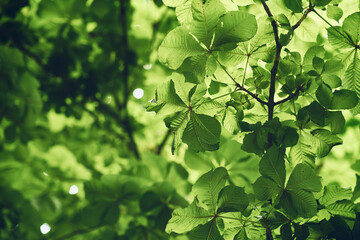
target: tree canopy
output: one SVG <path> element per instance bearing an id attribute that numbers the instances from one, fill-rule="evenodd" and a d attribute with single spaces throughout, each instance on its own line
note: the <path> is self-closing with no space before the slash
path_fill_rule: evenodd
<path id="1" fill-rule="evenodd" d="M 0 5 L 0 239 L 51 239 L 168 240 L 347 239 L 360 239 L 360 57 L 360 2 L 353 0 L 63 0 L 1 0 Z"/>

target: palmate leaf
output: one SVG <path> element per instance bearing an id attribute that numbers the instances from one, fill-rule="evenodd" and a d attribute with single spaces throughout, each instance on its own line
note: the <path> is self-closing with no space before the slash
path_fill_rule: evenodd
<path id="1" fill-rule="evenodd" d="M 302 0 L 283 0 L 284 3 L 286 7 L 293 11 L 295 13 L 301 13 L 303 9 L 302 6 Z"/>
<path id="2" fill-rule="evenodd" d="M 253 186 L 256 197 L 260 200 L 262 200 L 264 201 L 272 198 L 276 196 L 281 193 L 282 189 L 282 188 L 273 181 L 271 179 L 261 176 L 256 181 Z"/>
<path id="3" fill-rule="evenodd" d="M 329 43 L 335 47 L 342 49 L 349 49 L 354 47 L 352 41 L 345 37 L 343 37 L 347 35 L 345 33 L 340 26 L 335 26 L 336 30 L 332 28 L 327 28 L 328 39 Z M 340 34 L 341 33 L 343 34 Z"/>
<path id="4" fill-rule="evenodd" d="M 275 202 L 278 207 L 282 207 L 286 212 L 288 214 L 293 217 L 310 217 L 316 214 L 317 208 L 317 204 L 312 192 L 317 192 L 322 189 L 320 177 L 316 176 L 311 167 L 304 164 L 299 164 L 293 169 L 285 188 L 285 175 L 284 150 L 272 147 L 268 151 L 264 156 L 260 162 L 260 171 L 262 175 L 254 184 L 254 191 L 257 198 L 261 200 L 266 200 L 270 198 L 275 198 Z"/>
<path id="5" fill-rule="evenodd" d="M 354 203 L 353 203 L 349 200 L 341 200 L 327 206 L 326 205 L 326 210 L 333 215 L 337 215 L 342 216 L 348 218 L 354 219 L 356 218 L 356 214 L 354 209 L 355 207 Z"/>
<path id="6" fill-rule="evenodd" d="M 259 164 L 259 170 L 262 176 L 255 181 L 254 186 L 254 190 L 257 198 L 261 200 L 265 200 L 274 197 L 280 193 L 284 187 L 286 175 L 285 167 L 285 163 L 284 159 L 285 149 L 274 146 L 272 146 L 264 155 L 261 160 Z"/>
<path id="7" fill-rule="evenodd" d="M 304 164 L 298 164 L 294 169 L 291 174 L 287 183 L 286 188 L 281 197 L 279 205 L 284 208 L 287 213 L 293 216 L 310 217 L 316 214 L 317 208 L 317 204 L 312 192 L 319 192 L 322 188 L 320 177 L 316 176 L 312 169 L 308 166 Z"/>
<path id="8" fill-rule="evenodd" d="M 184 233 L 189 231 L 201 224 L 205 224 L 213 218 L 212 213 L 211 213 L 203 208 L 197 206 L 198 202 L 196 198 L 187 208 L 179 209 L 175 209 L 172 214 L 172 218 L 169 221 L 166 227 L 166 232 L 168 233 L 173 232 L 180 233 Z"/>
<path id="9" fill-rule="evenodd" d="M 223 212 L 243 212 L 249 204 L 249 200 L 243 188 L 231 185 L 225 187 L 221 190 L 219 194 L 218 205 L 218 213 Z"/>
<path id="10" fill-rule="evenodd" d="M 257 23 L 255 17 L 251 14 L 237 11 L 225 13 L 225 9 L 222 3 L 217 0 L 201 1 L 203 0 L 193 0 L 191 6 L 191 14 L 193 18 L 190 25 L 190 29 L 180 26 L 169 32 L 160 46 L 158 54 L 160 62 L 172 69 L 178 69 L 183 63 L 188 66 L 182 67 L 184 72 L 192 72 L 191 67 L 202 66 L 206 66 L 207 58 L 214 51 L 221 50 L 216 47 L 218 47 L 224 44 L 232 44 L 236 47 L 236 43 L 246 41 L 253 37 L 256 33 L 257 29 Z M 196 56 L 202 56 L 194 61 L 186 63 L 185 59 Z M 185 15 L 189 18 L 189 12 Z"/>
<path id="11" fill-rule="evenodd" d="M 320 204 L 325 205 L 325 206 L 330 205 L 340 200 L 349 199 L 351 199 L 352 195 L 352 193 L 351 189 L 345 189 L 340 187 L 336 185 L 329 185 L 324 187 L 324 192 L 323 196 L 319 199 Z"/>
<path id="12" fill-rule="evenodd" d="M 189 31 L 185 28 L 180 26 L 169 32 L 160 46 L 158 53 L 160 62 L 171 69 L 175 69 L 179 68 L 186 58 L 193 56 L 200 55 L 206 53 L 206 50 L 196 41 L 194 37 L 190 35 Z"/>
<path id="13" fill-rule="evenodd" d="M 210 151 L 217 150 L 219 147 L 220 135 L 221 131 L 221 127 L 220 123 L 216 119 L 216 118 L 201 114 L 197 114 L 190 110 L 190 118 L 184 131 L 182 138 L 183 142 L 187 144 L 192 151 L 199 152 L 210 150 Z"/>
<path id="14" fill-rule="evenodd" d="M 191 231 L 190 231 L 188 235 L 191 240 L 222 240 L 224 239 L 221 235 L 216 223 L 216 219 L 213 219 L 213 220 L 204 225 L 199 226 L 193 230 Z"/>
<path id="15" fill-rule="evenodd" d="M 167 127 L 173 132 L 174 136 L 172 147 L 172 153 L 183 142 L 188 144 L 190 150 L 197 152 L 211 150 L 215 150 L 219 148 L 220 135 L 221 131 L 221 125 L 215 117 L 196 113 L 198 106 L 204 99 L 203 95 L 206 93 L 206 88 L 205 84 L 196 84 L 185 82 L 184 76 L 175 72 L 171 77 L 171 79 L 157 89 L 155 103 L 148 103 L 147 108 L 148 111 L 155 111 L 160 115 L 164 115 L 168 116 L 164 120 Z"/>
<path id="16" fill-rule="evenodd" d="M 236 11 L 232 11 L 227 13 L 220 19 L 221 23 L 217 25 L 215 33 L 214 47 L 211 48 L 214 49 L 219 46 L 223 44 L 243 42 L 253 38 L 257 31 L 257 24 L 255 16 L 251 14 L 244 12 Z"/>
<path id="17" fill-rule="evenodd" d="M 253 61 L 254 60 L 260 59 L 264 61 L 267 61 L 271 59 L 275 49 L 271 46 L 268 46 L 268 44 L 273 42 L 273 31 L 270 24 L 268 24 L 266 19 L 259 19 L 259 28 L 255 36 L 250 40 L 245 42 L 239 43 L 235 49 L 231 50 L 226 50 L 226 49 L 216 52 L 220 62 L 225 65 L 233 66 L 242 63 L 249 55 L 249 60 Z"/>
<path id="18" fill-rule="evenodd" d="M 165 5 L 171 7 L 177 7 L 185 3 L 188 0 L 162 0 L 164 4 Z"/>
<path id="19" fill-rule="evenodd" d="M 313 142 L 317 151 L 317 155 L 320 157 L 323 157 L 327 155 L 334 146 L 342 144 L 342 140 L 334 134 L 333 134 L 329 131 L 325 129 L 316 129 L 311 132 L 311 133 L 314 137 L 314 141 Z"/>
<path id="20" fill-rule="evenodd" d="M 200 177 L 193 187 L 193 191 L 196 195 L 200 202 L 205 204 L 209 209 L 213 213 L 215 213 L 219 196 L 221 189 L 225 186 L 225 182 L 228 176 L 228 174 L 225 168 L 218 168 L 214 170 L 211 170 Z"/>
<path id="21" fill-rule="evenodd" d="M 343 25 L 343 29 L 355 44 L 359 44 L 358 43 L 360 39 L 360 12 L 356 12 L 347 17 L 344 21 Z"/>
<path id="22" fill-rule="evenodd" d="M 283 148 L 279 148 L 275 146 L 270 147 L 267 151 L 262 158 L 259 164 L 259 170 L 262 176 L 266 177 L 273 180 L 278 186 L 283 187 L 284 187 L 285 180 L 286 176 L 285 167 L 284 157 L 285 153 L 285 149 Z"/>
<path id="23" fill-rule="evenodd" d="M 354 56 L 353 60 L 348 67 L 345 74 L 344 85 L 345 88 L 356 92 L 357 97 L 360 98 L 360 59 L 358 58 L 357 51 L 354 55 Z M 354 114 L 356 114 L 360 113 L 360 104 L 358 103 L 354 110 Z"/>
<path id="24" fill-rule="evenodd" d="M 198 40 L 204 44 L 210 50 L 210 46 L 213 36 L 214 30 L 220 17 L 225 13 L 225 9 L 223 4 L 218 0 L 209 0 L 205 1 L 201 0 L 192 0 L 192 9 L 193 23 L 192 21 L 190 32 L 195 35 Z"/>

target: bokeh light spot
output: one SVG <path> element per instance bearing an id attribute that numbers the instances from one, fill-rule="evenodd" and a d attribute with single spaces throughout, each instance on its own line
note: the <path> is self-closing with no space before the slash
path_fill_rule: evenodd
<path id="1" fill-rule="evenodd" d="M 76 185 L 72 185 L 69 190 L 69 194 L 72 195 L 73 195 L 77 194 L 79 190 L 77 186 Z"/>
<path id="2" fill-rule="evenodd" d="M 40 226 L 40 230 L 42 234 L 48 234 L 46 233 L 50 232 L 51 228 L 48 223 L 45 223 Z"/>
<path id="3" fill-rule="evenodd" d="M 138 88 L 133 91 L 133 96 L 138 99 L 141 99 L 142 98 L 144 94 L 144 90 L 140 88 Z"/>

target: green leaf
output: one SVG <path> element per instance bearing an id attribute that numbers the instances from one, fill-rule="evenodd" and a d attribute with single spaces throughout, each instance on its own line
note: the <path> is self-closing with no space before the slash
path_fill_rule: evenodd
<path id="1" fill-rule="evenodd" d="M 305 218 L 311 217 L 315 215 L 317 211 L 317 206 L 316 201 L 312 193 L 308 191 L 305 191 L 301 189 L 295 189 L 291 191 L 285 191 L 281 196 L 279 204 L 286 212 L 288 214 L 293 217 L 307 217 Z"/>
<path id="2" fill-rule="evenodd" d="M 192 111 L 190 113 L 190 119 L 186 126 L 182 138 L 183 142 L 186 143 L 191 150 L 196 152 L 211 151 L 218 150 L 219 146 L 221 127 L 220 123 L 214 118 L 206 115 L 197 114 Z"/>
<path id="3" fill-rule="evenodd" d="M 313 0 L 312 3 L 316 6 L 324 6 L 330 3 L 332 0 Z"/>
<path id="4" fill-rule="evenodd" d="M 166 36 L 159 48 L 158 54 L 159 56 L 159 61 L 166 66 L 172 69 L 178 69 L 186 58 L 206 53 L 206 50 L 191 36 L 186 28 L 180 26 L 169 32 Z"/>
<path id="5" fill-rule="evenodd" d="M 360 96 L 360 61 L 356 53 L 355 52 L 353 60 L 349 65 L 345 73 L 345 78 L 343 84 L 346 89 L 351 90 L 356 92 L 358 99 Z M 357 110 L 356 115 L 359 111 L 358 112 L 359 104 L 356 108 Z"/>
<path id="6" fill-rule="evenodd" d="M 287 224 L 282 225 L 280 229 L 280 231 L 281 239 L 286 240 L 292 240 L 292 233 L 291 224 L 289 223 L 285 223 Z"/>
<path id="7" fill-rule="evenodd" d="M 291 174 L 286 186 L 286 189 L 289 191 L 295 190 L 300 188 L 300 189 L 312 192 L 317 192 L 321 191 L 322 187 L 320 180 L 320 177 L 316 175 L 310 167 L 304 164 L 298 164 L 294 169 Z"/>
<path id="8" fill-rule="evenodd" d="M 218 213 L 223 212 L 243 212 L 247 207 L 249 203 L 249 200 L 243 188 L 231 185 L 224 187 L 221 191 L 219 195 L 218 204 Z"/>
<path id="9" fill-rule="evenodd" d="M 358 103 L 358 99 L 357 95 L 354 91 L 345 89 L 340 89 L 342 90 L 336 90 L 334 91 L 332 100 L 330 104 L 329 109 L 350 109 L 355 107 Z"/>
<path id="10" fill-rule="evenodd" d="M 330 205 L 340 200 L 349 199 L 351 198 L 352 194 L 351 189 L 345 189 L 340 187 L 336 185 L 329 185 L 324 187 L 324 192 L 323 196 L 319 199 L 320 204 L 325 205 L 325 206 Z"/>
<path id="11" fill-rule="evenodd" d="M 303 9 L 302 6 L 302 0 L 283 0 L 283 2 L 287 8 L 291 10 L 295 13 L 301 13 Z"/>
<path id="12" fill-rule="evenodd" d="M 356 185 L 354 189 L 352 198 L 350 199 L 353 201 L 357 200 L 360 196 L 360 175 L 356 174 Z M 360 160 L 356 161 L 359 162 L 360 162 Z M 352 167 L 353 169 L 353 166 Z"/>
<path id="13" fill-rule="evenodd" d="M 264 201 L 272 198 L 276 196 L 281 193 L 282 189 L 278 184 L 271 179 L 261 176 L 255 182 L 253 186 L 255 194 L 255 195 L 259 200 L 263 200 Z"/>
<path id="14" fill-rule="evenodd" d="M 299 163 L 304 163 L 312 167 L 316 166 L 315 165 L 315 155 L 314 150 L 312 145 L 312 141 L 311 137 L 312 137 L 309 133 L 302 131 L 300 131 L 298 143 L 290 149 L 289 155 L 290 159 L 291 165 L 295 166 Z"/>
<path id="15" fill-rule="evenodd" d="M 291 216 L 310 217 L 316 214 L 317 210 L 317 204 L 312 192 L 317 192 L 321 191 L 322 187 L 320 180 L 320 177 L 317 176 L 310 167 L 304 164 L 298 164 L 294 169 L 291 174 L 287 183 L 286 188 L 281 197 L 279 205 L 283 207 L 285 211 L 291 215 Z"/>
<path id="16" fill-rule="evenodd" d="M 353 42 L 353 43 L 357 44 L 359 43 L 360 29 L 360 12 L 356 12 L 345 18 L 342 29 L 349 35 Z"/>
<path id="17" fill-rule="evenodd" d="M 328 85 L 332 88 L 333 88 L 333 89 L 338 87 L 341 86 L 341 80 L 338 76 L 334 75 L 323 74 L 322 77 L 323 82 Z"/>
<path id="18" fill-rule="evenodd" d="M 316 129 L 311 132 L 311 133 L 315 138 L 314 137 L 315 142 L 315 146 L 317 150 L 317 154 L 319 157 L 323 157 L 327 155 L 334 146 L 342 144 L 342 140 L 338 137 L 330 132 L 330 131 L 323 129 Z"/>
<path id="19" fill-rule="evenodd" d="M 353 48 L 354 46 L 353 42 L 347 37 L 346 36 L 345 38 L 346 34 L 341 27 L 336 26 L 333 28 L 327 28 L 328 38 L 329 43 L 333 45 L 335 47 L 342 49 L 346 49 Z"/>
<path id="20" fill-rule="evenodd" d="M 316 96 L 319 102 L 323 107 L 327 108 L 330 104 L 333 98 L 333 95 L 332 90 L 329 86 L 325 84 L 321 84 L 318 88 L 316 92 Z"/>
<path id="21" fill-rule="evenodd" d="M 174 135 L 174 137 L 172 147 L 172 154 L 174 154 L 175 149 L 177 149 L 182 142 L 183 133 L 189 120 L 189 112 L 187 111 L 183 111 L 185 112 L 178 113 L 172 116 L 165 118 L 164 121 L 167 127 L 171 130 Z"/>
<path id="22" fill-rule="evenodd" d="M 225 185 L 225 182 L 228 176 L 226 169 L 221 167 L 222 168 L 216 168 L 215 170 L 211 170 L 205 174 L 200 177 L 193 187 L 193 191 L 201 203 L 203 203 L 208 207 L 211 212 L 215 213 L 219 194 L 221 190 Z"/>
<path id="23" fill-rule="evenodd" d="M 162 0 L 164 4 L 165 5 L 171 7 L 177 7 L 185 3 L 187 1 L 185 0 Z"/>
<path id="24" fill-rule="evenodd" d="M 172 216 L 167 225 L 165 231 L 168 233 L 174 232 L 179 233 L 184 233 L 189 231 L 201 224 L 204 224 L 211 220 L 213 217 L 210 212 L 209 212 L 203 208 L 197 206 L 197 200 L 195 199 L 187 208 L 179 209 L 175 209 L 172 214 Z"/>
<path id="25" fill-rule="evenodd" d="M 345 124 L 345 119 L 341 111 L 338 111 L 334 112 L 327 112 L 326 115 L 325 123 L 326 125 L 330 125 L 331 131 L 333 134 L 337 134 L 342 132 L 344 130 Z"/>
<path id="26" fill-rule="evenodd" d="M 188 235 L 191 240 L 224 240 L 219 231 L 218 227 L 216 223 L 216 219 L 213 219 L 212 221 L 204 225 L 198 227 L 190 232 L 189 233 Z"/>
<path id="27" fill-rule="evenodd" d="M 285 163 L 284 158 L 285 152 L 284 148 L 279 148 L 275 146 L 271 146 L 273 147 L 269 148 L 260 161 L 259 166 L 259 170 L 262 175 L 263 176 L 268 178 L 274 181 L 278 186 L 283 187 L 284 187 L 285 180 L 286 176 L 285 167 Z"/>
<path id="28" fill-rule="evenodd" d="M 295 223 L 293 223 L 294 229 L 294 235 L 295 235 L 297 240 L 304 240 L 308 239 L 309 235 L 309 230 L 308 226 L 304 225 L 300 225 Z"/>
<path id="29" fill-rule="evenodd" d="M 326 11 L 327 17 L 328 17 L 335 20 L 335 21 L 339 21 L 340 19 L 343 15 L 343 11 L 340 7 L 331 5 L 330 5 L 328 6 L 327 7 Z"/>
<path id="30" fill-rule="evenodd" d="M 326 111 L 318 102 L 314 101 L 308 106 L 304 108 L 307 110 L 307 111 L 312 122 L 313 122 L 319 125 L 319 126 L 323 126 L 325 125 L 325 121 Z"/>
<path id="31" fill-rule="evenodd" d="M 185 3 L 180 5 L 176 7 L 175 12 L 178 20 L 182 26 L 187 26 L 191 24 L 193 20 L 192 15 L 192 9 L 191 7 L 192 1 L 186 1 Z M 170 0 L 173 1 L 179 2 L 176 0 Z"/>
<path id="32" fill-rule="evenodd" d="M 355 219 L 356 217 L 355 211 L 354 208 L 355 206 L 351 201 L 347 200 L 341 200 L 326 206 L 326 210 L 332 214 L 335 215 L 343 216 L 343 217 Z"/>
<path id="33" fill-rule="evenodd" d="M 198 40 L 207 46 L 208 49 L 210 49 L 210 45 L 213 37 L 214 32 L 214 28 L 215 28 L 218 22 L 220 17 L 225 13 L 225 9 L 221 1 L 215 0 L 209 0 L 205 1 L 201 0 L 192 0 L 192 15 L 194 20 L 191 24 L 190 32 L 195 35 Z"/>
<path id="34" fill-rule="evenodd" d="M 227 12 L 220 20 L 222 23 L 217 25 L 215 35 L 214 46 L 217 47 L 223 44 L 243 42 L 253 38 L 257 31 L 257 24 L 255 16 L 246 12 L 236 11 Z"/>
<path id="35" fill-rule="evenodd" d="M 156 97 L 155 102 L 151 104 L 157 106 L 157 108 L 158 114 L 163 115 L 173 114 L 175 112 L 184 111 L 187 107 L 186 105 L 176 93 L 174 83 L 171 79 L 158 87 L 156 93 Z M 154 109 L 149 109 L 152 110 Z"/>

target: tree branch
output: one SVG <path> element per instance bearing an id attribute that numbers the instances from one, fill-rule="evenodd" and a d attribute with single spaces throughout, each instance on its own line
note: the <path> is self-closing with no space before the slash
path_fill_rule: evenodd
<path id="1" fill-rule="evenodd" d="M 294 30 L 297 29 L 306 18 L 310 12 L 314 10 L 313 7 L 314 7 L 311 3 L 311 1 L 309 1 L 309 6 L 307 10 L 305 11 L 303 15 L 297 23 L 294 23 L 296 24 L 292 26 L 293 31 Z"/>
<path id="2" fill-rule="evenodd" d="M 236 87 L 235 92 L 237 89 L 245 92 L 251 96 L 260 103 L 266 105 L 268 105 L 268 103 L 259 98 L 258 95 L 253 93 L 248 90 L 243 86 L 238 83 L 231 75 L 226 69 L 218 60 L 214 55 L 213 56 L 215 59 L 225 72 L 231 79 L 235 84 Z"/>
<path id="3" fill-rule="evenodd" d="M 168 139 L 171 135 L 172 132 L 170 128 L 166 133 L 163 139 L 159 145 L 156 150 L 156 154 L 159 155 L 161 154 L 161 152 L 165 145 Z"/>
<path id="4" fill-rule="evenodd" d="M 128 112 L 127 106 L 129 95 L 129 63 L 126 58 L 129 56 L 128 33 L 127 9 L 129 9 L 129 0 L 120 0 L 120 14 L 119 18 L 122 30 L 122 48 L 123 46 L 122 58 L 124 66 L 122 73 L 123 91 L 123 100 L 120 104 L 115 94 L 115 102 L 119 110 L 124 112 L 124 120 L 123 125 L 124 129 L 128 136 L 129 140 L 129 147 L 132 151 L 137 159 L 140 160 L 140 156 L 137 145 L 135 141 L 132 127 Z"/>
<path id="5" fill-rule="evenodd" d="M 301 90 L 303 86 L 301 85 L 302 86 L 298 86 L 296 90 L 287 97 L 286 98 L 274 103 L 274 106 L 284 103 L 292 99 L 296 96 L 297 96 L 300 91 Z"/>
<path id="6" fill-rule="evenodd" d="M 279 40 L 278 27 L 276 22 L 268 6 L 265 1 L 266 0 L 261 0 L 261 2 L 267 14 L 272 20 L 271 19 L 271 24 L 273 29 L 276 46 L 276 53 L 275 57 L 274 64 L 271 70 L 271 75 L 269 93 L 269 99 L 267 104 L 268 108 L 268 121 L 272 120 L 273 118 L 273 113 L 275 104 L 274 100 L 275 94 L 275 85 L 278 68 L 282 46 Z"/>

